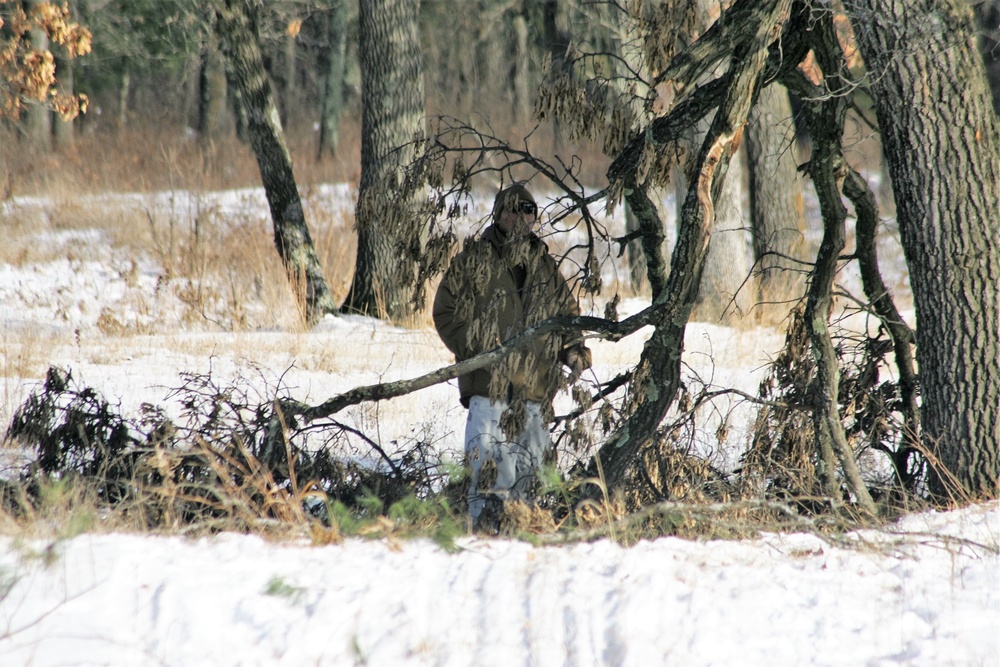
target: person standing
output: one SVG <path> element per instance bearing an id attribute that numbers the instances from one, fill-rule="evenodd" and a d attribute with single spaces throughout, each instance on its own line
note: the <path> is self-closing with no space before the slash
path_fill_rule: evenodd
<path id="1" fill-rule="evenodd" d="M 546 246 L 534 232 L 538 218 L 537 203 L 523 184 L 516 183 L 500 191 L 493 202 L 492 223 L 478 239 L 470 239 L 452 261 L 437 290 L 432 317 L 440 337 L 459 362 L 495 348 L 527 328 L 555 316 L 579 315 L 579 306 Z M 496 531 L 505 500 L 531 500 L 542 458 L 551 446 L 549 430 L 552 414 L 551 401 L 561 384 L 561 365 L 567 366 L 574 378 L 591 365 L 591 354 L 579 335 L 548 334 L 536 338 L 493 365 L 458 377 L 461 404 L 468 409 L 464 450 L 472 473 L 468 495 L 469 515 L 476 530 Z"/>

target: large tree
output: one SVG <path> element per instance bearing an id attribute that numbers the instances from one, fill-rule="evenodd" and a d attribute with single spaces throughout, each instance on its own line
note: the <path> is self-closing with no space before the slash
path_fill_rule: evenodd
<path id="1" fill-rule="evenodd" d="M 418 31 L 419 3 L 413 0 L 361 0 L 359 10 L 359 27 L 362 88 L 362 125 L 361 174 L 356 211 L 358 242 L 354 279 L 343 308 L 348 311 L 364 313 L 396 320 L 409 316 L 420 307 L 420 264 L 426 240 L 426 231 L 416 211 L 403 169 L 411 160 L 423 134 L 424 102 L 421 53 Z"/>
<path id="2" fill-rule="evenodd" d="M 971 6 L 961 0 L 853 0 L 846 3 L 867 68 L 879 126 L 893 184 L 898 222 L 915 301 L 917 353 L 922 390 L 922 423 L 926 445 L 939 463 L 932 466 L 935 491 L 955 492 L 954 484 L 976 496 L 997 496 L 1000 465 L 1000 242 L 1000 133 L 976 39 Z"/>

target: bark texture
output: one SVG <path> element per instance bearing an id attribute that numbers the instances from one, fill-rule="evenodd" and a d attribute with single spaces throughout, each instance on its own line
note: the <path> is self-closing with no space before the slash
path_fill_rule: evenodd
<path id="1" fill-rule="evenodd" d="M 336 307 L 323 275 L 304 216 L 301 200 L 295 183 L 290 154 L 287 148 L 261 55 L 252 7 L 247 0 L 227 0 L 217 5 L 216 29 L 247 116 L 249 139 L 259 167 L 273 223 L 275 243 L 287 274 L 292 281 L 306 320 L 312 321 L 327 313 L 336 312 Z"/>
<path id="2" fill-rule="evenodd" d="M 794 260 L 801 259 L 804 250 L 805 222 L 802 183 L 798 175 L 794 145 L 795 140 L 791 106 L 786 89 L 778 83 L 772 83 L 761 90 L 747 127 L 747 154 L 750 212 L 755 266 L 759 276 L 756 312 L 758 321 L 777 322 L 785 317 L 792 305 L 803 293 L 803 266 Z"/>
<path id="3" fill-rule="evenodd" d="M 422 62 L 418 31 L 419 2 L 408 0 L 362 0 L 360 4 L 360 50 L 363 110 L 362 117 L 361 176 L 356 214 L 358 245 L 354 279 L 344 309 L 395 320 L 406 318 L 421 306 L 416 299 L 420 263 L 426 238 L 420 219 L 414 210 L 411 194 L 405 187 L 403 169 L 416 153 L 415 141 L 423 136 L 424 99 L 422 77 Z"/>
<path id="4" fill-rule="evenodd" d="M 970 3 L 957 0 L 855 0 L 849 2 L 855 33 L 868 68 L 880 128 L 893 184 L 900 233 L 909 270 L 917 317 L 917 355 L 922 391 L 921 418 L 925 442 L 932 455 L 932 488 L 940 494 L 954 494 L 960 488 L 976 497 L 997 496 L 1000 468 L 1000 289 L 1000 134 L 976 40 Z"/>
<path id="5" fill-rule="evenodd" d="M 988 82 L 991 90 L 994 110 L 1000 116 L 1000 0 L 983 0 L 978 7 L 977 14 L 979 19 L 980 39 L 980 47 L 986 69 Z"/>

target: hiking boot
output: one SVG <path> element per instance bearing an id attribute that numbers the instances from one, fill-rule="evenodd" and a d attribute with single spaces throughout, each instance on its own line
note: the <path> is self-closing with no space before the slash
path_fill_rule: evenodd
<path id="1" fill-rule="evenodd" d="M 501 525 L 501 521 L 504 515 L 504 500 L 497 495 L 490 493 L 483 497 L 484 505 L 480 514 L 473 527 L 474 532 L 484 535 L 495 536 L 499 534 Z"/>

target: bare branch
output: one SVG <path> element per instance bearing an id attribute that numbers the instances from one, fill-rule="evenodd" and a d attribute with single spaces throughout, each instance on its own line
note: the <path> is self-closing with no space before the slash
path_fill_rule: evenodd
<path id="1" fill-rule="evenodd" d="M 432 372 L 410 379 L 359 387 L 334 397 L 316 406 L 312 406 L 294 401 L 281 401 L 280 407 L 288 421 L 298 418 L 307 422 L 333 415 L 348 407 L 365 402 L 386 400 L 404 395 L 442 383 L 462 375 L 498 362 L 515 350 L 523 348 L 536 338 L 551 333 L 590 332 L 605 340 L 617 341 L 637 331 L 655 319 L 664 306 L 655 304 L 620 322 L 589 316 L 553 317 L 523 331 L 500 346 L 471 358 Z"/>

